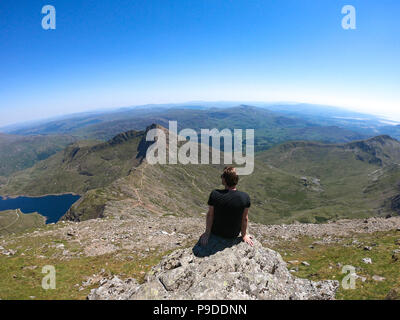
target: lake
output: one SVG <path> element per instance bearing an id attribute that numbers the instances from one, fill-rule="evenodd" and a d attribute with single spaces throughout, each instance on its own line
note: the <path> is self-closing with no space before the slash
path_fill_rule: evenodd
<path id="1" fill-rule="evenodd" d="M 67 194 L 61 195 L 51 195 L 40 197 L 27 197 L 23 196 L 14 198 L 4 198 L 0 196 L 0 211 L 16 209 L 20 209 L 24 213 L 28 213 L 37 212 L 43 216 L 47 217 L 46 224 L 53 223 L 57 222 L 80 197 L 79 195 Z"/>

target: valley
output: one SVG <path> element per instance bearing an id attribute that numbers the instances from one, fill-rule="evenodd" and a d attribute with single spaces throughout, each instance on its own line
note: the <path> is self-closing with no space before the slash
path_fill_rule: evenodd
<path id="1" fill-rule="evenodd" d="M 52 135 L 35 135 L 25 136 L 0 133 L 0 185 L 4 181 L 13 173 L 30 167 L 36 163 L 47 158 L 55 153 L 64 149 L 67 145 L 77 140 L 74 136 L 58 134 Z"/>
<path id="2" fill-rule="evenodd" d="M 37 213 L 25 214 L 18 210 L 1 211 L 0 216 L 0 257 L 2 278 L 0 288 L 16 287 L 11 293 L 0 289 L 0 299 L 85 299 L 91 290 L 116 277 L 123 279 L 132 278 L 142 284 L 148 272 L 168 254 L 180 248 L 191 248 L 204 230 L 208 196 L 212 189 L 221 188 L 220 175 L 224 165 L 188 164 L 149 164 L 144 156 L 151 143 L 145 139 L 148 129 L 157 128 L 169 132 L 160 124 L 152 123 L 144 130 L 131 130 L 120 132 L 104 141 L 105 136 L 96 136 L 101 139 L 82 139 L 77 136 L 62 149 L 24 169 L 9 173 L 1 182 L 0 195 L 16 197 L 21 195 L 37 197 L 53 194 L 75 193 L 80 197 L 55 224 L 46 225 L 43 216 Z M 295 276 L 316 281 L 327 279 L 342 280 L 341 266 L 348 263 L 357 267 L 357 291 L 338 289 L 336 299 L 371 299 L 398 298 L 397 260 L 400 198 L 400 142 L 387 135 L 358 139 L 357 135 L 340 138 L 343 131 L 310 126 L 311 131 L 293 126 L 297 138 L 303 136 L 298 132 L 331 132 L 336 141 L 291 140 L 286 134 L 269 143 L 266 149 L 260 146 L 255 156 L 253 174 L 240 177 L 239 189 L 250 194 L 252 203 L 250 211 L 250 233 L 262 244 L 280 253 L 290 272 Z M 41 277 L 40 265 L 55 264 L 62 284 L 55 294 L 38 289 L 34 282 Z M 364 266 L 361 260 L 367 255 L 372 257 L 373 266 Z M 221 120 L 213 124 L 221 128 L 232 124 Z M 247 112 L 255 112 L 253 122 L 261 115 L 251 108 Z M 204 120 L 195 124 L 200 128 L 208 123 Z M 371 247 L 372 252 L 364 252 L 363 247 Z M 246 111 L 240 108 L 232 113 Z M 268 133 L 261 133 L 267 139 Z"/>
<path id="3" fill-rule="evenodd" d="M 400 142 L 388 136 L 380 136 L 347 143 L 334 144 L 306 141 L 284 142 L 267 150 L 256 153 L 254 174 L 243 176 L 239 185 L 241 190 L 248 192 L 252 198 L 250 216 L 254 221 L 265 224 L 278 223 L 317 223 L 344 218 L 361 218 L 375 216 L 397 215 L 399 189 L 397 183 L 400 178 Z M 106 142 L 83 140 L 70 145 L 63 150 L 29 168 L 11 175 L 7 183 L 0 187 L 0 194 L 14 196 L 21 194 L 32 196 L 73 192 L 83 197 L 72 206 L 64 218 L 80 221 L 107 215 L 105 208 L 119 201 L 127 201 L 136 207 L 163 215 L 196 216 L 207 210 L 206 201 L 211 190 L 219 187 L 219 173 L 224 165 L 166 164 L 149 165 L 144 157 L 150 144 L 145 140 L 146 132 L 134 130 L 119 134 Z"/>

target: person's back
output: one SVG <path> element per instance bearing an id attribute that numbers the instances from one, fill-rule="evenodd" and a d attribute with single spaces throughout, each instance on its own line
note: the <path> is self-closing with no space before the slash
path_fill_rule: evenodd
<path id="1" fill-rule="evenodd" d="M 214 190 L 210 195 L 208 205 L 214 206 L 214 218 L 211 233 L 215 234 L 215 235 L 227 238 L 234 238 L 238 236 L 241 230 L 244 209 L 250 207 L 250 198 L 248 194 L 241 191 L 229 189 L 225 189 L 223 190 Z"/>
<path id="2" fill-rule="evenodd" d="M 221 181 L 225 188 L 224 190 L 213 190 L 210 195 L 208 202 L 209 208 L 206 221 L 206 229 L 193 249 L 193 253 L 197 256 L 206 256 L 243 241 L 253 246 L 253 241 L 247 233 L 248 217 L 248 213 L 250 205 L 250 198 L 248 194 L 237 190 L 236 188 L 239 178 L 234 167 L 225 167 L 223 174 L 221 176 Z M 237 237 L 241 232 L 241 238 Z"/>

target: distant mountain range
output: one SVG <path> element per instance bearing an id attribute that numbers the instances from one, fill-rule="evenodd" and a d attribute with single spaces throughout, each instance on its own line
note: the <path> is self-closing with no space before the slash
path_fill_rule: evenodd
<path id="1" fill-rule="evenodd" d="M 303 127 L 311 124 L 319 126 L 333 126 L 347 129 L 371 136 L 379 134 L 390 134 L 396 138 L 399 137 L 400 130 L 396 123 L 372 115 L 350 111 L 340 108 L 320 105 L 288 103 L 280 103 L 276 104 L 256 102 L 199 102 L 188 103 L 149 105 L 123 108 L 112 110 L 86 112 L 22 124 L 11 125 L 0 128 L 0 132 L 25 135 L 36 134 L 73 134 L 85 138 L 95 138 L 108 139 L 121 132 L 135 129 L 142 130 L 151 123 L 156 122 L 156 118 L 165 119 L 172 117 L 179 121 L 179 116 L 186 118 L 191 115 L 193 120 L 197 115 L 205 117 L 209 112 L 213 113 L 227 109 L 233 109 L 238 106 L 254 106 L 255 108 L 269 111 L 269 116 L 291 118 L 303 123 Z M 119 131 L 114 128 L 119 123 L 122 127 Z M 107 122 L 107 126 L 99 127 Z M 260 115 L 267 116 L 265 113 Z"/>
<path id="2" fill-rule="evenodd" d="M 241 178 L 240 188 L 250 194 L 253 202 L 251 216 L 253 220 L 263 223 L 322 222 L 332 219 L 351 218 L 397 214 L 399 208 L 400 154 L 400 142 L 388 136 L 384 135 L 365 140 L 336 144 L 306 141 L 287 142 L 256 154 L 254 174 Z M 205 211 L 208 194 L 212 189 L 220 187 L 219 175 L 223 165 L 149 165 L 144 157 L 149 143 L 145 141 L 146 131 L 133 131 L 118 134 L 107 142 L 80 141 L 70 145 L 65 149 L 25 170 L 13 174 L 0 189 L 1 195 L 39 195 L 72 192 L 84 195 L 66 215 L 66 219 L 79 220 L 102 217 L 115 209 L 111 203 L 126 202 L 140 210 L 151 213 L 193 216 Z"/>
<path id="3" fill-rule="evenodd" d="M 119 109 L 115 111 L 85 113 L 62 117 L 37 123 L 9 126 L 1 129 L 4 133 L 0 133 L 0 182 L 13 173 L 33 166 L 36 162 L 44 159 L 65 147 L 70 143 L 80 140 L 99 140 L 106 141 L 122 132 L 133 130 L 143 130 L 152 123 L 157 123 L 168 128 L 168 121 L 173 120 L 178 121 L 179 129 L 186 128 L 192 128 L 196 130 L 203 128 L 243 128 L 252 128 L 256 130 L 255 143 L 256 151 L 265 150 L 275 145 L 286 141 L 297 140 L 306 140 L 332 143 L 339 142 L 348 142 L 387 133 L 394 137 L 400 137 L 398 126 L 382 126 L 377 118 L 370 116 L 366 121 L 343 119 L 344 116 L 362 117 L 361 115 L 325 107 L 319 109 L 315 106 L 303 105 L 267 105 L 272 110 L 244 105 L 232 107 L 228 104 L 216 103 L 217 108 L 210 104 L 202 105 L 194 103 L 182 105 L 158 105 Z"/>

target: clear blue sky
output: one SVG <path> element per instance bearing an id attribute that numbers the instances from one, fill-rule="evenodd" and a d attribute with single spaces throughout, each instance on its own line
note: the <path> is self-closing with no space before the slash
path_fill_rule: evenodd
<path id="1" fill-rule="evenodd" d="M 0 125 L 62 114 L 94 109 L 150 103 L 184 102 L 190 100 L 209 100 L 294 101 L 339 105 L 366 112 L 384 113 L 400 120 L 400 0 L 350 0 L 346 1 L 296 0 L 89 0 L 82 1 L 66 0 L 0 0 Z M 354 5 L 357 15 L 357 30 L 344 30 L 341 26 L 341 7 L 347 4 Z M 56 30 L 42 30 L 41 7 L 51 3 L 56 9 Z"/>

